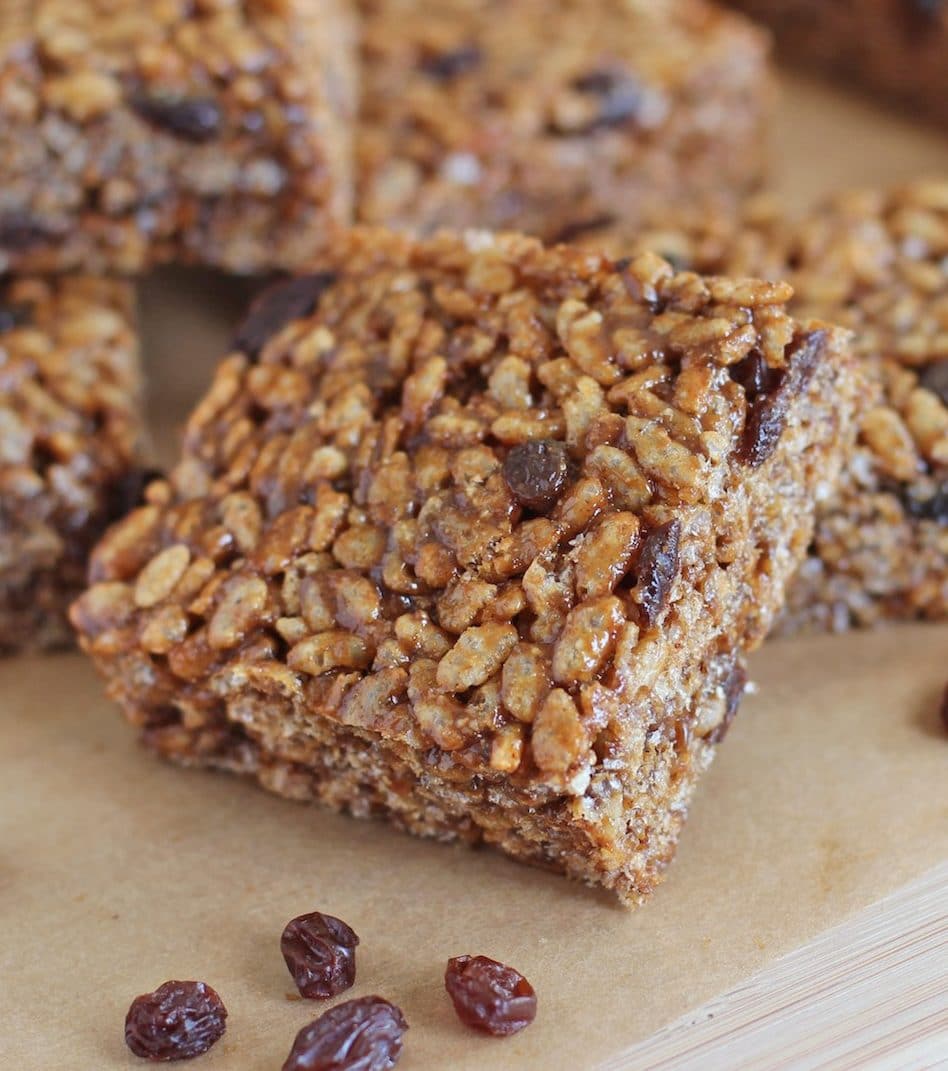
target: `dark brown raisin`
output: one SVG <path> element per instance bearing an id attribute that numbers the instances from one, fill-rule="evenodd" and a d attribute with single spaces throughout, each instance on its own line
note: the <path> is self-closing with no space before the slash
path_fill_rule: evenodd
<path id="1" fill-rule="evenodd" d="M 12 215 L 0 218 L 0 248 L 14 252 L 24 251 L 51 240 L 55 235 L 47 228 L 26 216 L 18 216 Z"/>
<path id="2" fill-rule="evenodd" d="M 680 552 L 681 522 L 673 519 L 649 531 L 643 542 L 636 571 L 637 581 L 633 596 L 638 603 L 643 626 L 647 628 L 653 628 L 667 605 L 673 584 L 680 570 Z"/>
<path id="3" fill-rule="evenodd" d="M 919 381 L 921 386 L 938 396 L 944 404 L 948 407 L 948 358 L 928 365 L 921 374 Z"/>
<path id="4" fill-rule="evenodd" d="M 911 36 L 928 34 L 937 23 L 945 8 L 945 0 L 902 0 L 902 7 L 905 28 Z"/>
<path id="5" fill-rule="evenodd" d="M 140 92 L 131 95 L 128 99 L 129 107 L 145 121 L 154 127 L 183 140 L 198 144 L 211 141 L 219 135 L 223 121 L 223 112 L 215 100 L 203 98 L 184 98 Z"/>
<path id="6" fill-rule="evenodd" d="M 459 956 L 448 961 L 444 977 L 445 987 L 454 1005 L 458 1017 L 467 1026 L 500 1037 L 512 1035 L 522 1030 L 535 1020 L 537 1006 L 536 994 L 529 982 L 516 970 L 484 956 Z"/>
<path id="7" fill-rule="evenodd" d="M 225 1032 L 226 1010 L 218 994 L 202 981 L 168 981 L 153 992 L 137 997 L 130 1006 L 125 1023 L 125 1040 L 130 1050 L 137 1056 L 153 1061 L 168 1061 L 192 1058 L 202 1054 L 212 1047 Z"/>
<path id="8" fill-rule="evenodd" d="M 506 483 L 517 502 L 526 509 L 539 513 L 548 512 L 560 497 L 571 477 L 571 467 L 565 444 L 551 439 L 523 443 L 511 448 L 504 462 L 503 473 Z"/>
<path id="9" fill-rule="evenodd" d="M 384 1071 L 397 1065 L 402 1049 L 404 1034 L 408 1026 L 400 1009 L 377 995 L 344 1002 L 333 1007 L 298 1033 L 289 1055 L 283 1065 L 282 1071 Z"/>
<path id="10" fill-rule="evenodd" d="M 948 479 L 935 486 L 930 494 L 925 494 L 918 488 L 899 485 L 895 492 L 900 499 L 906 512 L 912 517 L 919 520 L 930 521 L 940 524 L 948 524 Z"/>
<path id="11" fill-rule="evenodd" d="M 748 678 L 746 669 L 740 662 L 736 662 L 723 686 L 725 709 L 721 722 L 707 735 L 706 740 L 710 743 L 716 745 L 724 739 L 737 713 L 744 695 Z"/>
<path id="12" fill-rule="evenodd" d="M 571 123 L 565 127 L 555 121 L 552 127 L 553 132 L 564 135 L 586 135 L 597 131 L 622 125 L 637 117 L 642 107 L 644 95 L 640 84 L 630 76 L 606 71 L 593 71 L 574 80 L 571 86 L 578 92 L 595 96 L 598 100 L 594 114 L 588 120 L 577 125 Z"/>
<path id="13" fill-rule="evenodd" d="M 783 432 L 788 411 L 793 399 L 805 390 L 824 350 L 827 336 L 826 330 L 816 330 L 804 334 L 793 342 L 787 356 L 787 368 L 773 389 L 766 389 L 750 398 L 743 435 L 737 451 L 738 460 L 752 467 L 757 467 L 765 462 L 775 451 Z"/>
<path id="14" fill-rule="evenodd" d="M 420 67 L 426 74 L 435 79 L 442 82 L 449 81 L 475 69 L 481 64 L 483 56 L 481 51 L 476 45 L 468 44 L 449 51 L 423 57 L 420 63 Z"/>
<path id="15" fill-rule="evenodd" d="M 945 730 L 948 731 L 948 686 L 947 684 L 943 693 L 940 708 L 940 717 Z"/>
<path id="16" fill-rule="evenodd" d="M 253 303 L 247 316 L 238 330 L 233 342 L 233 347 L 244 352 L 252 359 L 256 359 L 262 349 L 269 340 L 291 321 L 309 316 L 313 313 L 323 293 L 335 283 L 337 275 L 331 272 L 319 272 L 294 278 L 270 287 Z"/>
<path id="17" fill-rule="evenodd" d="M 360 939 L 346 923 L 335 917 L 316 912 L 293 918 L 286 926 L 281 937 L 281 951 L 301 995 L 311 999 L 328 999 L 342 993 L 353 985 L 356 972 L 355 951 Z"/>
<path id="18" fill-rule="evenodd" d="M 108 488 L 106 499 L 106 512 L 109 519 L 117 519 L 122 517 L 144 503 L 144 494 L 147 487 L 152 481 L 164 478 L 164 474 L 160 470 L 151 468 L 133 468 L 116 479 Z"/>
<path id="19" fill-rule="evenodd" d="M 0 305 L 0 335 L 18 327 L 28 325 L 32 319 L 32 308 L 29 304 L 22 304 Z"/>
<path id="20" fill-rule="evenodd" d="M 579 238 L 589 234 L 604 230 L 612 226 L 616 222 L 616 218 L 613 214 L 603 213 L 598 215 L 566 224 L 553 234 L 550 240 L 552 244 L 569 243 Z"/>
<path id="21" fill-rule="evenodd" d="M 752 401 L 762 394 L 772 393 L 781 384 L 784 374 L 783 370 L 770 368 L 759 351 L 754 350 L 745 358 L 730 368 L 731 378 L 742 386 L 749 401 Z"/>

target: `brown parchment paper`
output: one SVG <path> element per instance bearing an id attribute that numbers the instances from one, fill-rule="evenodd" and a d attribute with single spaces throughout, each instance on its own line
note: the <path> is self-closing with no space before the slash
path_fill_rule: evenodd
<path id="1" fill-rule="evenodd" d="M 140 752 L 79 655 L 0 661 L 0 1068 L 88 1071 L 141 1066 L 123 1047 L 123 1018 L 131 998 L 169 978 L 200 978 L 218 988 L 231 1012 L 226 1037 L 194 1068 L 278 1069 L 297 1031 L 323 1008 L 297 999 L 277 947 L 282 926 L 293 915 L 318 908 L 345 918 L 361 935 L 355 996 L 378 992 L 402 1005 L 411 1027 L 400 1069 L 591 1069 L 785 952 L 948 858 L 948 741 L 937 719 L 938 697 L 948 675 L 948 626 L 909 626 L 878 633 L 773 643 L 752 660 L 759 693 L 750 697 L 698 794 L 669 879 L 646 908 L 626 913 L 604 895 L 482 852 L 416 841 L 386 829 L 278 800 L 237 779 L 168 767 Z M 792 82 L 774 136 L 784 186 L 797 204 L 840 185 L 948 171 L 947 139 L 807 84 Z M 179 272 L 146 282 L 143 297 L 155 425 L 163 447 L 208 375 L 242 294 L 240 284 Z M 469 951 L 512 962 L 532 980 L 540 997 L 537 1023 L 506 1042 L 478 1038 L 459 1027 L 440 985 L 445 959 Z"/>

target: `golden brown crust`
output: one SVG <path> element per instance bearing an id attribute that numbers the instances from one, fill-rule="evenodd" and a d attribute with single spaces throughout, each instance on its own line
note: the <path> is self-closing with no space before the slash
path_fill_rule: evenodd
<path id="1" fill-rule="evenodd" d="M 74 278 L 55 280 L 20 278 L 3 283 L 0 304 L 0 635 L 0 649 L 61 644 L 70 637 L 64 611 L 84 583 L 86 553 L 122 505 L 141 435 L 139 402 L 140 384 L 133 320 L 133 292 L 127 284 L 104 279 Z"/>
<path id="2" fill-rule="evenodd" d="M 361 231 L 316 272 L 261 298 L 188 425 L 183 457 L 168 481 L 151 485 L 147 504 L 113 529 L 92 558 L 93 587 L 74 607 L 73 620 L 127 714 L 156 750 L 178 758 L 252 770 L 267 784 L 357 810 L 383 808 L 411 828 L 437 834 L 467 832 L 634 897 L 644 895 L 671 851 L 687 794 L 739 700 L 739 655 L 762 640 L 811 533 L 811 496 L 838 468 L 855 386 L 836 331 L 799 325 L 785 314 L 786 285 L 679 274 L 653 255 L 624 262 L 510 235 L 442 235 L 420 244 L 388 233 Z"/>

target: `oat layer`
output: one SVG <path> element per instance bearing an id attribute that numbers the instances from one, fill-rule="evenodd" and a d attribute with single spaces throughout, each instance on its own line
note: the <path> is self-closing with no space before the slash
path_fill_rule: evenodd
<path id="1" fill-rule="evenodd" d="M 0 285 L 0 650 L 59 646 L 70 638 L 65 610 L 84 585 L 86 555 L 112 516 L 134 504 L 134 462 L 140 434 L 138 346 L 133 327 L 133 293 L 126 283 L 87 278 L 52 280 L 21 278 Z"/>
<path id="2" fill-rule="evenodd" d="M 608 887 L 632 902 L 648 895 L 668 860 L 695 781 L 723 736 L 744 690 L 741 658 L 767 631 L 812 533 L 813 502 L 833 481 L 844 450 L 856 386 L 837 331 L 787 317 L 788 286 L 679 274 L 654 255 L 624 263 L 515 236 L 443 235 L 419 245 L 390 233 L 358 232 L 333 262 L 261 299 L 188 425 L 182 458 L 168 480 L 151 484 L 145 505 L 111 530 L 92 558 L 93 585 L 72 610 L 83 643 L 148 747 L 171 758 L 251 773 L 272 790 L 365 815 L 382 814 L 415 833 L 487 841 L 516 856 Z"/>
<path id="3" fill-rule="evenodd" d="M 516 228 L 554 242 L 621 225 L 626 237 L 664 221 L 670 212 L 699 218 L 708 211 L 734 212 L 740 197 L 760 181 L 764 158 L 763 136 L 772 95 L 765 36 L 738 16 L 696 0 L 565 0 L 518 0 L 438 0 L 420 7 L 412 0 L 358 0 L 362 14 L 363 95 L 357 141 L 357 214 L 365 222 L 427 232 L 440 227 Z"/>
<path id="4" fill-rule="evenodd" d="M 334 227 L 348 222 L 351 205 L 351 123 L 354 106 L 354 28 L 341 0 L 99 0 L 13 0 L 0 9 L 0 270 L 138 270 L 150 263 L 170 259 L 206 263 L 241 272 L 292 266 L 321 246 Z"/>
<path id="5" fill-rule="evenodd" d="M 734 6 L 767 23 L 775 32 L 780 53 L 791 63 L 815 70 L 836 80 L 859 85 L 911 111 L 914 116 L 924 115 L 948 125 L 948 6 L 941 0 L 806 0 L 728 0 Z"/>

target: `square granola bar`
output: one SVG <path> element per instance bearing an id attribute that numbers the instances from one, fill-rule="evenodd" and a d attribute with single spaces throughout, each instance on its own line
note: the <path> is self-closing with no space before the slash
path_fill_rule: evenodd
<path id="1" fill-rule="evenodd" d="M 365 222 L 429 233 L 439 227 L 515 229 L 552 241 L 566 241 L 620 222 L 627 236 L 663 219 L 670 209 L 734 211 L 742 195 L 759 183 L 764 165 L 764 131 L 773 97 L 766 36 L 738 16 L 697 0 L 518 0 L 441 0 L 420 6 L 409 0 L 361 0 L 363 91 L 357 142 L 357 216 Z"/>
<path id="2" fill-rule="evenodd" d="M 854 330 L 854 351 L 872 382 L 873 392 L 860 415 L 858 444 L 837 494 L 820 506 L 814 544 L 789 597 L 783 632 L 815 627 L 836 630 L 898 618 L 945 618 L 948 614 L 948 180 L 931 180 L 884 191 L 855 191 L 834 197 L 798 225 L 791 226 L 780 250 L 796 293 L 792 307 L 797 315 L 824 317 Z"/>
<path id="3" fill-rule="evenodd" d="M 773 28 L 780 53 L 790 63 L 811 69 L 835 80 L 859 86 L 910 111 L 913 116 L 926 116 L 942 124 L 948 124 L 948 4 L 940 0 L 807 0 L 730 0 L 731 4 Z"/>
<path id="4" fill-rule="evenodd" d="M 172 259 L 209 264 L 240 273 L 293 266 L 320 248 L 334 228 L 348 223 L 351 209 L 351 122 L 354 110 L 355 30 L 342 0 L 14 0 L 0 7 L 0 271 L 137 271 L 151 263 Z"/>
<path id="5" fill-rule="evenodd" d="M 317 270 L 268 293 L 255 306 L 188 425 L 182 457 L 167 481 L 150 484 L 146 504 L 112 529 L 92 556 L 92 587 L 73 607 L 72 619 L 117 701 L 149 747 L 170 758 L 250 773 L 275 792 L 393 821 L 414 833 L 479 841 L 639 900 L 650 892 L 671 855 L 695 783 L 726 731 L 744 690 L 743 653 L 763 640 L 811 536 L 814 501 L 834 479 L 847 448 L 857 385 L 841 331 L 787 316 L 788 286 L 680 273 L 652 254 L 625 261 L 511 235 L 440 235 L 427 241 L 363 230 Z"/>
<path id="6" fill-rule="evenodd" d="M 71 638 L 65 610 L 85 585 L 86 555 L 109 521 L 137 503 L 135 453 L 140 444 L 139 371 L 133 316 L 133 294 L 129 284 L 105 279 L 67 278 L 56 280 L 22 277 L 0 283 L 0 651 L 62 645 Z"/>

